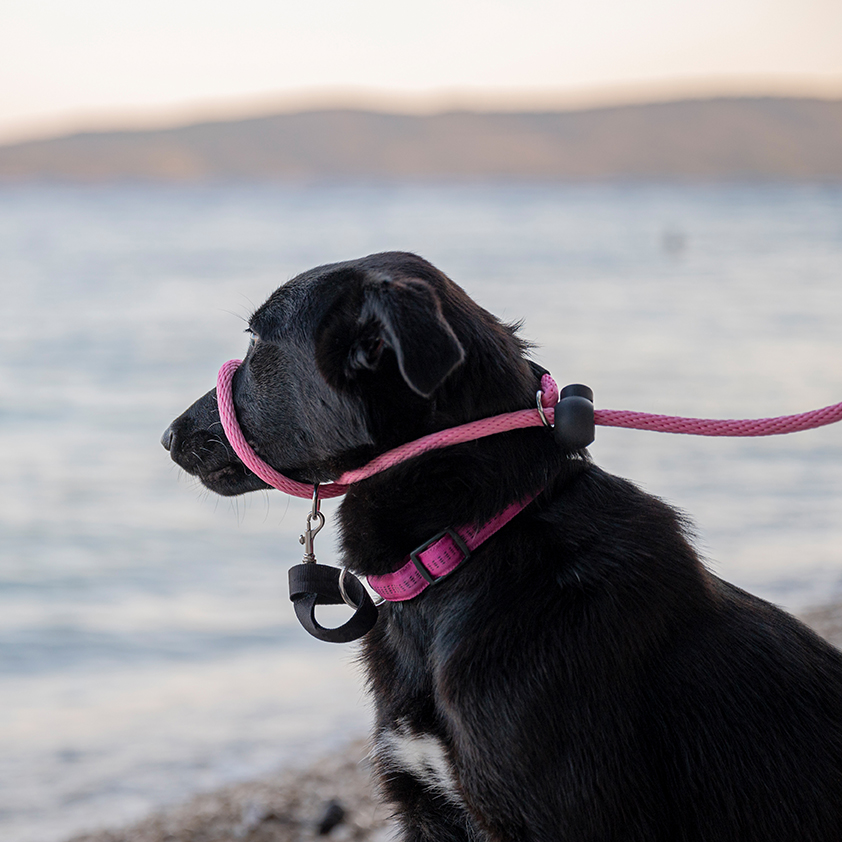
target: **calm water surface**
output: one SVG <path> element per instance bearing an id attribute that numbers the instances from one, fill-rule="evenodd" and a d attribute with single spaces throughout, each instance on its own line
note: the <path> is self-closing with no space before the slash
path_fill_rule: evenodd
<path id="1" fill-rule="evenodd" d="M 279 283 L 317 264 L 389 249 L 413 250 L 433 261 L 486 307 L 507 320 L 523 320 L 523 335 L 539 344 L 535 356 L 562 382 L 587 382 L 601 407 L 704 416 L 753 417 L 800 411 L 842 401 L 842 189 L 810 187 L 509 187 L 207 187 L 4 188 L 0 193 L 0 769 L 0 838 L 9 842 L 52 842 L 85 827 L 128 820 L 204 788 L 256 775 L 338 744 L 344 734 L 364 731 L 369 716 L 351 648 L 318 644 L 296 626 L 286 595 L 286 567 L 298 561 L 305 504 L 273 492 L 234 500 L 215 499 L 175 468 L 157 441 L 170 420 L 213 385 L 218 364 L 245 351 L 244 319 Z M 714 440 L 600 429 L 592 453 L 598 462 L 689 512 L 697 526 L 698 546 L 718 574 L 792 609 L 842 598 L 842 428 L 831 428 L 788 437 L 748 441 Z M 332 539 L 321 537 L 320 556 L 330 562 Z"/>

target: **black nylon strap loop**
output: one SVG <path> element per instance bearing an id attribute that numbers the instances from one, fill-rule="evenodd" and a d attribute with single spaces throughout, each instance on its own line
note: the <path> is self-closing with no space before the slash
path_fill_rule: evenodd
<path id="1" fill-rule="evenodd" d="M 347 595 L 357 606 L 356 611 L 347 622 L 336 628 L 325 628 L 318 623 L 315 617 L 315 609 L 317 605 L 344 603 L 339 587 L 340 569 L 316 563 L 294 565 L 289 571 L 290 598 L 299 621 L 306 631 L 318 639 L 327 642 L 345 643 L 358 639 L 366 634 L 376 623 L 378 611 L 371 598 L 359 579 L 346 571 L 344 584 Z"/>

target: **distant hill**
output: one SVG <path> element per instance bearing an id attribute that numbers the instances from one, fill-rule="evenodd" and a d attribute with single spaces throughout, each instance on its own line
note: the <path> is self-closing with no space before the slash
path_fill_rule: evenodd
<path id="1" fill-rule="evenodd" d="M 748 180 L 842 180 L 842 101 L 792 98 L 721 98 L 550 112 L 487 113 L 463 111 L 424 116 L 345 110 L 309 111 L 226 122 L 210 122 L 163 130 L 91 132 L 0 147 L 0 181 L 100 181 L 144 179 L 178 181 L 249 179 L 304 180 L 365 179 L 527 179 L 578 180 L 611 179 Z"/>

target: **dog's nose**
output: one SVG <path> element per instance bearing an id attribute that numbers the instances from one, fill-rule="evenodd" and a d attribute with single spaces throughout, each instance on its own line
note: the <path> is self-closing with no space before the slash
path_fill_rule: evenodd
<path id="1" fill-rule="evenodd" d="M 166 429 L 161 438 L 161 443 L 164 448 L 170 452 L 173 441 L 175 437 L 175 432 L 172 425 Z"/>

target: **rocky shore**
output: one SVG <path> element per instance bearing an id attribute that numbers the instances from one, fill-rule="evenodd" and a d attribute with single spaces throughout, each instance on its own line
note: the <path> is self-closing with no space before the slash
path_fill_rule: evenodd
<path id="1" fill-rule="evenodd" d="M 157 813 L 131 826 L 78 835 L 68 842 L 238 842 L 304 842 L 329 838 L 333 842 L 386 842 L 393 837 L 388 806 L 379 802 L 371 777 L 365 741 L 358 741 L 348 745 L 343 752 L 326 758 L 304 769 L 293 769 L 255 781 L 239 784 L 195 797 L 186 804 Z M 842 604 L 806 611 L 801 618 L 836 646 L 842 648 Z"/>
<path id="2" fill-rule="evenodd" d="M 329 838 L 333 842 L 385 842 L 392 837 L 388 808 L 380 803 L 373 786 L 365 741 L 350 743 L 342 752 L 325 758 L 304 769 L 292 769 L 254 781 L 234 785 L 209 793 L 197 795 L 185 804 L 156 813 L 137 823 L 121 829 L 110 829 L 77 835 L 69 842 L 239 842 L 302 842 Z"/>

